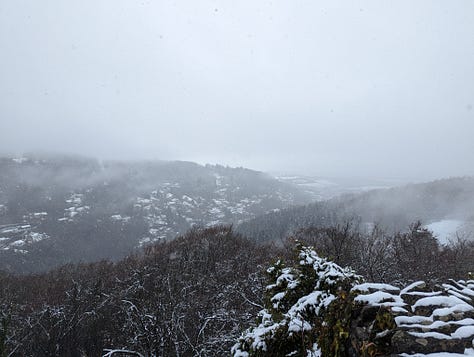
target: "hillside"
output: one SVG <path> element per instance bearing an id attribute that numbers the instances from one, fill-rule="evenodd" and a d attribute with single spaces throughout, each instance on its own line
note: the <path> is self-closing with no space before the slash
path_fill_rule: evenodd
<path id="1" fill-rule="evenodd" d="M 391 188 L 371 190 L 367 192 L 343 195 L 329 200 L 314 203 L 299 207 L 293 207 L 276 212 L 271 212 L 238 225 L 238 231 L 250 237 L 254 237 L 260 241 L 276 240 L 284 238 L 300 229 L 312 226 L 321 227 L 328 227 L 349 220 L 360 223 L 360 228 L 370 227 L 376 223 L 393 232 L 406 230 L 409 225 L 415 221 L 419 220 L 443 236 L 441 240 L 445 241 L 449 235 L 449 230 L 457 229 L 467 236 L 473 231 L 474 213 L 474 177 L 463 177 L 446 179 L 425 183 L 414 184 Z"/>
<path id="2" fill-rule="evenodd" d="M 220 166 L 203 166 L 189 162 L 101 162 L 91 159 L 75 157 L 29 157 L 21 158 L 0 158 L 0 270 L 23 272 L 39 271 L 70 262 L 94 261 L 106 258 L 116 259 L 150 243 L 171 239 L 195 226 L 205 227 L 220 224 L 237 224 L 266 212 L 308 202 L 306 197 L 296 188 L 262 173 L 242 168 L 232 168 Z"/>
<path id="3" fill-rule="evenodd" d="M 454 178 L 393 188 L 371 190 L 363 193 L 347 194 L 326 200 L 310 203 L 316 196 L 310 194 L 299 184 L 287 179 L 283 182 L 265 174 L 247 169 L 208 165 L 204 166 L 189 162 L 133 162 L 101 161 L 79 157 L 47 157 L 30 156 L 22 158 L 0 158 L 0 270 L 23 273 L 41 271 L 67 263 L 120 258 L 151 243 L 172 239 L 195 226 L 206 227 L 221 224 L 234 224 L 239 232 L 258 242 L 283 239 L 301 229 L 312 227 L 330 227 L 349 220 L 357 223 L 362 230 L 377 223 L 392 232 L 405 230 L 413 221 L 420 220 L 445 244 L 453 237 L 452 232 L 458 231 L 467 237 L 473 230 L 474 194 L 474 177 Z"/>
<path id="4" fill-rule="evenodd" d="M 351 259 L 347 261 L 354 271 L 344 264 L 324 258 L 335 255 L 329 251 L 319 256 L 320 247 L 312 247 L 305 242 L 290 242 L 284 247 L 259 245 L 237 234 L 229 227 L 195 229 L 169 242 L 150 245 L 141 253 L 113 263 L 71 264 L 45 273 L 29 275 L 0 274 L 0 355 L 23 356 L 105 356 L 107 351 L 130 350 L 145 356 L 228 356 L 232 347 L 234 356 L 362 357 L 373 356 L 406 356 L 416 352 L 424 354 L 445 351 L 470 354 L 474 335 L 474 280 L 467 281 L 474 262 L 474 244 L 439 249 L 431 234 L 416 227 L 409 234 L 377 237 L 379 244 L 373 245 L 373 235 L 360 236 L 356 245 L 350 240 L 343 240 L 344 251 L 354 251 Z M 328 233 L 336 232 L 341 239 L 346 232 L 333 228 Z M 416 247 L 421 254 L 412 255 Z"/>

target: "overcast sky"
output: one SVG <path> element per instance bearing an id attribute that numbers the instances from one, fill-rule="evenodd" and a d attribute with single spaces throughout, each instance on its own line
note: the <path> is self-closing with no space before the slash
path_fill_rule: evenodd
<path id="1" fill-rule="evenodd" d="M 0 0 L 0 152 L 55 151 L 109 158 L 176 159 L 226 164 L 270 171 L 296 171 L 326 176 L 358 176 L 432 178 L 474 173 L 474 0 L 320 1 L 193 0 L 185 1 L 85 0 L 76 1 Z"/>

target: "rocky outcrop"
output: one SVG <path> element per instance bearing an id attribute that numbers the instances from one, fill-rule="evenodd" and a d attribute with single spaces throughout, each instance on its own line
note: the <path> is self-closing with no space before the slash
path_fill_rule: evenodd
<path id="1" fill-rule="evenodd" d="M 232 356 L 237 357 L 277 356 L 326 357 L 419 356 L 441 357 L 467 355 L 474 355 L 473 341 L 474 337 L 474 280 L 462 281 L 450 281 L 446 284 L 430 286 L 420 281 L 401 288 L 387 284 L 360 283 L 361 278 L 352 271 L 318 256 L 312 248 L 297 244 L 294 260 L 288 265 L 280 261 L 268 269 L 270 284 L 266 288 L 265 306 L 257 318 L 257 325 L 247 330 L 232 349 Z"/>
<path id="2" fill-rule="evenodd" d="M 432 353 L 443 352 L 466 354 L 474 353 L 473 347 L 474 333 L 474 281 L 451 281 L 445 284 L 430 287 L 422 281 L 413 283 L 402 289 L 386 284 L 363 284 L 357 285 L 351 290 L 357 294 L 353 301 L 362 306 L 354 308 L 354 318 L 351 325 L 351 336 L 353 345 L 358 347 L 360 355 L 408 355 L 412 354 L 423 355 Z"/>

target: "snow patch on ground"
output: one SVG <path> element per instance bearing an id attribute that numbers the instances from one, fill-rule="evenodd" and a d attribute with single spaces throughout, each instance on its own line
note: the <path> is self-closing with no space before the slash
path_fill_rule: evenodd
<path id="1" fill-rule="evenodd" d="M 433 232 L 434 236 L 438 239 L 441 244 L 449 244 L 449 241 L 456 237 L 456 232 L 461 231 L 463 227 L 465 222 L 460 220 L 452 220 L 446 219 L 448 220 L 443 220 L 431 223 L 425 226 L 429 230 Z"/>

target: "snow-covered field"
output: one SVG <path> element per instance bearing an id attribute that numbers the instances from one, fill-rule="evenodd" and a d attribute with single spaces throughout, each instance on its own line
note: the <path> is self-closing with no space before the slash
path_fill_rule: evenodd
<path id="1" fill-rule="evenodd" d="M 443 220 L 431 223 L 425 226 L 428 229 L 433 232 L 434 236 L 438 239 L 441 244 L 449 244 L 449 242 L 455 240 L 457 233 L 464 236 L 467 232 L 466 233 L 465 221 L 451 219 Z"/>

